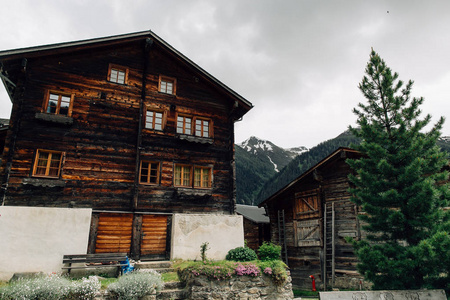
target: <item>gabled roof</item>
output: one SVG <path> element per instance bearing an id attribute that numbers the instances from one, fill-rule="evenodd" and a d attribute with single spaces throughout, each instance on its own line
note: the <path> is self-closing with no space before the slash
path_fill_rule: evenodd
<path id="1" fill-rule="evenodd" d="M 236 207 L 236 212 L 241 215 L 250 220 L 256 223 L 268 223 L 270 222 L 269 218 L 266 214 L 265 209 L 260 207 L 254 206 L 237 204 Z"/>
<path id="2" fill-rule="evenodd" d="M 149 38 L 156 42 L 177 57 L 182 61 L 197 71 L 213 83 L 222 89 L 228 94 L 236 99 L 247 111 L 253 107 L 251 103 L 243 97 L 231 89 L 181 53 L 150 30 L 139 32 L 92 39 L 52 44 L 18 49 L 0 51 L 0 62 L 5 60 L 18 59 L 30 57 L 39 57 L 56 51 L 61 52 L 65 52 L 74 51 L 91 47 L 93 48 L 103 46 L 119 44 L 126 42 L 144 40 Z M 7 88 L 4 76 L 2 76 L 3 82 Z"/>
<path id="3" fill-rule="evenodd" d="M 350 148 L 344 147 L 339 147 L 339 148 L 302 174 L 291 182 L 268 198 L 260 203 L 257 207 L 262 207 L 266 203 L 272 200 L 302 180 L 306 177 L 311 174 L 317 169 L 341 157 L 347 153 L 352 153 L 358 155 L 362 155 L 358 151 Z"/>

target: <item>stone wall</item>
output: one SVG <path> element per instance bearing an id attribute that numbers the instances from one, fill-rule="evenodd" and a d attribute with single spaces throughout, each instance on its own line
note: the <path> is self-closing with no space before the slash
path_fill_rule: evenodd
<path id="1" fill-rule="evenodd" d="M 231 279 L 222 281 L 211 281 L 206 276 L 202 276 L 191 277 L 186 283 L 186 290 L 188 299 L 202 299 L 215 300 L 236 299 L 257 300 L 268 299 L 266 300 L 287 299 L 293 299 L 293 294 L 291 281 L 291 277 L 289 275 L 285 284 L 280 286 L 275 285 L 272 279 L 268 276 L 264 275 L 255 277 L 243 276 L 232 277 Z"/>

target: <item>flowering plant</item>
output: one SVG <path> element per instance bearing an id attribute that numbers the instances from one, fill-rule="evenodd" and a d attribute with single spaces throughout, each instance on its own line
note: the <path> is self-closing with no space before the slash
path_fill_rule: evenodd
<path id="1" fill-rule="evenodd" d="M 235 271 L 236 275 L 241 276 L 246 275 L 255 277 L 259 275 L 260 273 L 259 268 L 255 265 L 251 263 L 245 264 L 237 263 L 236 266 Z"/>

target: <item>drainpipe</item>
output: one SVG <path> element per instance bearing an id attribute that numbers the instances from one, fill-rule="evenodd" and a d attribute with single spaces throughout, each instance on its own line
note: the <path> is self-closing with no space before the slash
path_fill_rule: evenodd
<path id="1" fill-rule="evenodd" d="M 133 188 L 132 211 L 136 211 L 138 206 L 139 188 L 139 180 L 140 158 L 140 154 L 142 142 L 142 134 L 144 115 L 144 103 L 146 96 L 146 76 L 148 67 L 148 63 L 149 57 L 148 59 L 150 49 L 154 41 L 150 38 L 145 39 L 144 52 L 144 64 L 142 76 L 142 86 L 140 103 L 139 114 L 139 119 L 137 139 L 136 146 L 136 154 L 135 175 L 134 186 Z"/>

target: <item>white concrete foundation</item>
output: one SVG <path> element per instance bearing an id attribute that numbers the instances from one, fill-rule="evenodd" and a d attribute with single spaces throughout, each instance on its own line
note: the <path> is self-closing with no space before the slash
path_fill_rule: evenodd
<path id="1" fill-rule="evenodd" d="M 29 272 L 61 272 L 63 254 L 85 254 L 87 250 L 92 210 L 88 209 L 55 208 L 0 206 L 0 258 L 2 262 L 0 266 L 0 280 L 9 280 L 14 273 Z"/>
<path id="2" fill-rule="evenodd" d="M 172 223 L 171 259 L 200 260 L 201 258 L 200 246 L 205 242 L 209 242 L 209 249 L 206 253 L 208 259 L 215 260 L 220 260 L 224 259 L 229 250 L 238 247 L 244 246 L 243 218 L 239 215 L 222 215 L 200 214 L 173 214 Z"/>

